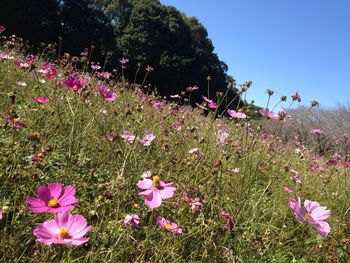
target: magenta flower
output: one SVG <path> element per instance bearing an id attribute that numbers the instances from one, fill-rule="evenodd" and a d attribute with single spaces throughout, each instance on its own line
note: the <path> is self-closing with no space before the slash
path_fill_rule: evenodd
<path id="1" fill-rule="evenodd" d="M 67 79 L 69 80 L 65 80 L 64 83 L 65 86 L 72 91 L 79 93 L 81 93 L 83 91 L 83 87 L 81 81 L 76 79 Z"/>
<path id="2" fill-rule="evenodd" d="M 146 190 L 138 194 L 140 195 L 144 195 L 145 197 L 145 204 L 151 209 L 159 207 L 161 204 L 163 199 L 167 199 L 173 197 L 174 193 L 176 190 L 176 188 L 172 186 L 172 182 L 166 183 L 162 181 L 160 181 L 160 177 L 158 176 L 154 176 L 151 178 L 146 178 L 148 177 L 143 178 L 143 180 L 138 182 L 137 184 L 138 188 Z"/>
<path id="3" fill-rule="evenodd" d="M 229 214 L 228 212 L 224 211 L 223 210 L 220 214 L 220 217 L 224 219 L 225 221 L 226 219 L 226 224 L 225 226 L 226 228 L 231 230 L 232 231 L 234 227 L 234 222 L 232 218 Z"/>
<path id="4" fill-rule="evenodd" d="M 239 112 L 233 111 L 235 110 L 228 109 L 227 112 L 230 117 L 236 119 L 243 119 L 247 117 L 246 114 Z"/>
<path id="5" fill-rule="evenodd" d="M 49 98 L 43 97 L 37 97 L 35 98 L 36 97 L 32 98 L 32 101 L 39 102 L 37 103 L 45 104 L 49 103 Z"/>
<path id="6" fill-rule="evenodd" d="M 279 116 L 274 114 L 274 112 L 269 110 L 270 109 L 265 108 L 264 109 L 260 109 L 259 112 L 261 115 L 266 117 L 270 119 L 277 120 L 279 119 Z"/>
<path id="7" fill-rule="evenodd" d="M 88 242 L 89 238 L 82 237 L 93 228 L 91 226 L 87 226 L 87 222 L 85 218 L 81 215 L 74 215 L 67 213 L 58 213 L 54 220 L 49 220 L 38 226 L 34 229 L 33 233 L 37 238 L 36 242 L 42 243 L 46 245 L 55 244 L 61 244 L 77 246 L 81 245 Z"/>
<path id="8" fill-rule="evenodd" d="M 128 226 L 131 225 L 135 227 L 139 227 L 140 223 L 140 219 L 141 220 L 139 215 L 135 214 L 133 215 L 126 215 L 124 219 L 119 221 L 120 224 L 121 222 L 124 226 Z"/>
<path id="9" fill-rule="evenodd" d="M 286 111 L 282 110 L 281 109 L 278 113 L 279 120 L 281 120 L 285 121 L 285 120 L 287 116 L 287 115 Z"/>
<path id="10" fill-rule="evenodd" d="M 45 74 L 45 75 L 47 79 L 51 79 L 55 77 L 56 77 L 57 73 L 57 68 L 47 63 L 46 63 L 41 66 L 41 68 L 37 71 L 40 73 Z"/>
<path id="11" fill-rule="evenodd" d="M 299 196 L 297 201 L 293 198 L 289 200 L 289 207 L 293 210 L 297 220 L 301 223 L 306 222 L 310 224 L 321 236 L 326 237 L 330 232 L 330 228 L 329 224 L 325 221 L 331 214 L 330 210 L 326 210 L 326 207 L 321 207 L 319 203 L 314 201 L 306 200 L 304 202 L 304 206 L 301 205 L 301 200 Z"/>
<path id="12" fill-rule="evenodd" d="M 122 65 L 126 65 L 129 61 L 129 59 L 127 59 L 123 57 L 123 59 L 122 57 L 119 61 Z"/>
<path id="13" fill-rule="evenodd" d="M 45 149 L 46 148 L 41 148 L 39 152 L 32 155 L 32 162 L 39 162 L 43 160 L 47 154 L 47 153 Z"/>
<path id="14" fill-rule="evenodd" d="M 131 144 L 133 143 L 135 139 L 135 135 L 132 132 L 125 130 L 122 135 L 119 136 L 124 139 L 129 143 Z"/>
<path id="15" fill-rule="evenodd" d="M 3 25 L 0 25 L 0 34 L 4 32 L 6 29 L 7 28 Z"/>
<path id="16" fill-rule="evenodd" d="M 27 202 L 30 208 L 33 213 L 40 213 L 44 212 L 51 213 L 67 212 L 73 209 L 74 205 L 78 202 L 74 195 L 76 191 L 74 187 L 70 185 L 66 186 L 62 190 L 62 184 L 58 182 L 53 182 L 46 185 L 38 186 L 37 190 L 38 198 L 32 197 L 27 197 Z"/>
<path id="17" fill-rule="evenodd" d="M 155 135 L 151 132 L 149 131 L 145 131 L 145 132 L 141 140 L 141 144 L 146 147 L 149 146 L 150 146 L 151 142 L 155 139 Z"/>
<path id="18" fill-rule="evenodd" d="M 178 225 L 177 224 L 170 221 L 161 216 L 158 216 L 156 220 L 157 220 L 157 223 L 160 227 L 165 229 L 166 231 L 177 234 L 177 235 L 181 235 L 182 233 L 182 229 L 178 227 Z"/>
<path id="19" fill-rule="evenodd" d="M 1 210 L 0 211 L 0 222 L 2 220 L 3 216 L 3 214 Z"/>
<path id="20" fill-rule="evenodd" d="M 348 167 L 350 167 L 350 161 L 346 161 L 348 162 L 345 162 L 344 161 L 343 166 Z"/>
<path id="21" fill-rule="evenodd" d="M 105 99 L 103 100 L 110 101 L 114 101 L 116 99 L 116 95 L 109 89 L 106 86 L 102 85 L 98 85 L 97 90 L 98 88 L 99 94 Z"/>
<path id="22" fill-rule="evenodd" d="M 25 123 L 21 121 L 20 117 L 15 118 L 9 117 L 8 119 L 7 117 L 7 122 L 11 124 L 11 125 L 17 129 L 21 129 L 26 127 Z"/>
<path id="23" fill-rule="evenodd" d="M 201 97 L 205 100 L 204 101 L 208 103 L 208 107 L 212 109 L 216 109 L 217 108 L 217 104 L 212 100 L 211 100 L 208 98 L 204 96 Z"/>

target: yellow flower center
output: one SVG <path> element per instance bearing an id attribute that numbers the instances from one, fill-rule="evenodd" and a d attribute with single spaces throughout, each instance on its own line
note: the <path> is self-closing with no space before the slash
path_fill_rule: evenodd
<path id="1" fill-rule="evenodd" d="M 77 84 L 76 86 L 75 84 L 72 88 L 73 90 L 77 90 L 78 88 Z"/>
<path id="2" fill-rule="evenodd" d="M 66 228 L 61 228 L 58 235 L 59 238 L 64 239 L 69 238 L 68 229 Z"/>
<path id="3" fill-rule="evenodd" d="M 135 209 L 139 208 L 139 206 L 136 202 L 135 204 L 134 202 L 133 207 Z"/>
<path id="4" fill-rule="evenodd" d="M 15 123 L 16 123 L 20 122 L 20 118 L 16 118 L 12 121 Z"/>
<path id="5" fill-rule="evenodd" d="M 158 187 L 159 186 L 160 178 L 159 176 L 153 176 L 153 181 L 152 179 L 153 185 L 154 187 Z"/>
<path id="6" fill-rule="evenodd" d="M 59 205 L 58 201 L 55 199 L 51 199 L 48 203 L 47 205 L 52 208 L 57 208 Z"/>
<path id="7" fill-rule="evenodd" d="M 165 230 L 170 231 L 171 229 L 172 228 L 170 224 L 166 224 L 165 229 Z"/>
<path id="8" fill-rule="evenodd" d="M 40 152 L 36 155 L 40 158 L 44 157 L 43 156 L 43 153 L 41 152 Z"/>
<path id="9" fill-rule="evenodd" d="M 306 213 L 305 215 L 304 213 L 304 218 L 307 219 L 313 219 L 313 218 L 311 213 Z"/>

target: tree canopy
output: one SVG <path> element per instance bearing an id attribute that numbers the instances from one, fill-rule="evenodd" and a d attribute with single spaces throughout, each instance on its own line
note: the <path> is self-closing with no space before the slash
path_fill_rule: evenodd
<path id="1" fill-rule="evenodd" d="M 111 52 L 113 59 L 109 65 L 112 69 L 118 66 L 118 58 L 125 57 L 130 58 L 130 63 L 125 71 L 126 77 L 132 81 L 139 64 L 143 68 L 150 64 L 155 70 L 148 80 L 158 91 L 162 95 L 176 94 L 187 89 L 185 87 L 197 85 L 201 88 L 194 95 L 193 99 L 199 101 L 202 95 L 207 95 L 207 77 L 211 76 L 210 87 L 210 98 L 215 100 L 217 91 L 224 92 L 227 87 L 227 69 L 227 65 L 218 58 L 206 29 L 195 17 L 188 17 L 173 7 L 163 5 L 157 0 L 34 0 L 30 1 L 22 0 L 14 1 L 4 0 L 0 14 L 0 21 L 8 26 L 8 32 L 12 32 L 35 43 L 43 41 L 48 42 L 58 42 L 59 35 L 63 37 L 62 48 L 65 52 L 77 55 L 85 48 L 94 45 L 93 60 L 103 60 L 107 52 Z M 235 96 L 234 92 L 229 96 Z"/>

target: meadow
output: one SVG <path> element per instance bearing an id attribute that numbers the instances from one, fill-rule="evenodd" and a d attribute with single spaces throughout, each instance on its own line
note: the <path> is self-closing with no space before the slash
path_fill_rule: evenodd
<path id="1" fill-rule="evenodd" d="M 297 93 L 287 97 L 287 110 L 276 114 L 266 110 L 261 112 L 262 118 L 254 119 L 243 109 L 230 109 L 229 113 L 216 119 L 215 103 L 208 98 L 203 98 L 206 109 L 189 106 L 187 100 L 195 88 L 189 89 L 186 94 L 175 94 L 170 102 L 149 92 L 142 84 L 128 83 L 122 73 L 128 70 L 128 59 L 122 59 L 117 72 L 105 72 L 102 64 L 90 63 L 88 53 L 82 53 L 80 57 L 72 57 L 66 54 L 54 60 L 49 48 L 36 56 L 25 53 L 24 44 L 16 37 L 2 38 L 0 52 L 0 212 L 0 262 L 7 262 L 349 262 L 350 254 L 350 187 L 348 154 L 350 150 L 350 142 L 342 142 L 343 153 L 319 152 L 317 147 L 301 143 L 297 136 L 283 141 L 278 132 L 290 121 L 288 105 L 296 103 L 301 96 Z M 315 143 L 322 132 L 322 126 L 309 131 Z M 255 87 L 248 81 L 241 85 L 241 95 Z M 139 71 L 142 77 L 152 73 L 152 66 Z M 315 102 L 303 116 L 317 107 Z M 268 92 L 262 96 L 273 96 L 273 92 Z"/>

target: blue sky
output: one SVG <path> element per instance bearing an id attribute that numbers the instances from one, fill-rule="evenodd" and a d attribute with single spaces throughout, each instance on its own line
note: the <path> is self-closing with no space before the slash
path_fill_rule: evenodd
<path id="1" fill-rule="evenodd" d="M 216 0 L 160 0 L 164 4 L 174 6 L 189 16 L 196 16 L 208 30 L 209 37 L 212 41 L 219 58 L 227 63 L 229 67 L 229 72 L 240 84 L 249 79 L 253 81 L 253 85 L 246 96 L 248 100 L 255 100 L 257 105 L 265 107 L 267 102 L 266 89 L 271 89 L 276 91 L 274 102 L 278 101 L 281 95 L 287 95 L 290 102 L 290 95 L 296 91 L 301 94 L 302 104 L 309 105 L 310 101 L 316 99 L 324 107 L 334 107 L 338 103 L 350 103 L 350 0 L 344 0 Z"/>

